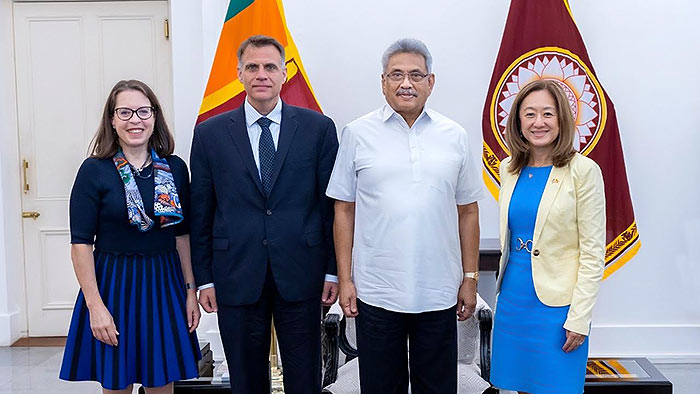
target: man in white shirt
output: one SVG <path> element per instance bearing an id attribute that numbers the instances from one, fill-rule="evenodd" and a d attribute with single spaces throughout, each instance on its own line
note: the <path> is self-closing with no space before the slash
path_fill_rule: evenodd
<path id="1" fill-rule="evenodd" d="M 457 392 L 457 348 L 456 317 L 462 321 L 473 314 L 476 302 L 479 230 L 477 201 L 484 195 L 478 164 L 469 149 L 466 131 L 457 123 L 424 106 L 435 84 L 435 75 L 431 73 L 432 58 L 426 46 L 419 40 L 403 39 L 391 45 L 383 55 L 381 83 L 387 105 L 350 123 L 342 130 L 340 147 L 326 194 L 335 199 L 334 236 L 340 289 L 339 300 L 346 317 L 356 317 L 361 389 L 363 394 L 408 393 L 409 371 L 413 394 L 434 393 L 445 394 Z"/>

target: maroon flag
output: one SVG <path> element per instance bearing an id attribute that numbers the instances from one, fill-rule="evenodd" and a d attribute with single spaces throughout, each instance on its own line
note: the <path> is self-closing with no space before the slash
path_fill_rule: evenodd
<path id="1" fill-rule="evenodd" d="M 627 180 L 623 153 L 613 104 L 598 80 L 566 0 L 511 0 L 511 5 L 483 112 L 483 161 L 485 182 L 492 195 L 497 199 L 500 185 L 499 162 L 510 154 L 505 144 L 504 133 L 513 100 L 521 88 L 533 80 L 542 79 L 555 80 L 568 96 L 576 123 L 575 149 L 596 161 L 602 170 L 605 184 L 607 221 L 605 267 L 606 278 L 633 257 L 640 247 L 639 237 Z"/>

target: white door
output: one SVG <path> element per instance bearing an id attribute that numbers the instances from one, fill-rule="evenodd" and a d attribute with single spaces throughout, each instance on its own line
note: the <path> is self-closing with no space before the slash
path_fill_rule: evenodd
<path id="1" fill-rule="evenodd" d="M 23 224 L 29 336 L 57 336 L 66 335 L 78 287 L 70 260 L 68 204 L 71 187 L 79 165 L 86 156 L 89 143 L 97 127 L 107 95 L 117 81 L 123 79 L 140 79 L 152 87 L 164 107 L 166 118 L 172 120 L 172 101 L 170 48 L 163 29 L 169 14 L 167 1 L 119 1 L 113 2 L 40 3 L 14 3 L 14 20 L 20 153 L 23 162 L 23 216 L 40 214 L 37 218 L 25 217 Z"/>

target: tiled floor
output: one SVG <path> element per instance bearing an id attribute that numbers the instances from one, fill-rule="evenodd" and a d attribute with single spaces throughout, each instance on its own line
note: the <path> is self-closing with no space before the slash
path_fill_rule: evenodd
<path id="1" fill-rule="evenodd" d="M 101 393 L 99 385 L 92 382 L 64 382 L 57 378 L 62 358 L 62 347 L 0 347 L 0 394 L 97 394 Z M 697 394 L 700 387 L 700 364 L 657 364 L 656 366 L 674 385 L 674 394 Z"/>
<path id="2" fill-rule="evenodd" d="M 0 394 L 42 394 L 46 393 L 65 394 L 71 393 L 80 394 L 96 394 L 101 393 L 100 385 L 90 382 L 83 382 L 77 383 L 60 381 L 57 376 L 62 359 L 62 348 L 58 347 L 0 347 Z"/>
<path id="3" fill-rule="evenodd" d="M 695 394 L 700 392 L 700 364 L 655 364 L 656 368 L 670 381 L 673 383 L 673 390 L 674 394 Z"/>

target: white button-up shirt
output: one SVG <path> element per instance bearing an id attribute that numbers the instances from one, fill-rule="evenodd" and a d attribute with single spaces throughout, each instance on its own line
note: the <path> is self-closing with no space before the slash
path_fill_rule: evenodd
<path id="1" fill-rule="evenodd" d="M 277 150 L 280 132 L 280 128 L 282 117 L 282 100 L 278 99 L 277 104 L 269 114 L 265 115 L 260 114 L 246 99 L 244 102 L 244 106 L 246 125 L 249 139 L 255 163 L 259 171 L 260 168 L 259 151 L 259 143 L 262 132 L 262 128 L 257 122 L 260 118 L 265 117 L 271 120 L 270 126 L 269 126 L 276 151 Z"/>
<path id="2" fill-rule="evenodd" d="M 353 251 L 353 279 L 359 299 L 368 304 L 397 312 L 415 313 L 447 309 L 456 304 L 458 290 L 462 280 L 462 269 L 457 206 L 471 203 L 483 198 L 483 186 L 478 165 L 469 148 L 466 131 L 455 122 L 432 110 L 424 110 L 411 127 L 389 105 L 385 106 L 354 121 L 343 128 L 339 150 L 327 191 L 328 196 L 338 200 L 356 203 Z"/>

